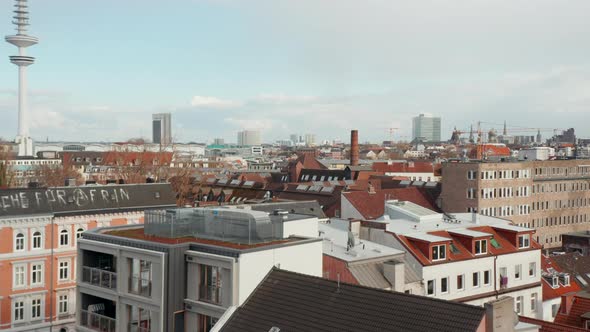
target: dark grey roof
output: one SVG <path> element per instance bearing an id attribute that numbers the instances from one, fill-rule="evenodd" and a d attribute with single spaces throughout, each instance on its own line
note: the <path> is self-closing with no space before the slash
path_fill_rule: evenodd
<path id="1" fill-rule="evenodd" d="M 301 331 L 415 331 L 476 331 L 485 315 L 485 308 L 419 296 L 382 290 L 343 283 L 338 286 L 336 281 L 280 270 L 273 268 L 242 306 L 235 311 L 220 331 L 226 332 L 231 331 L 251 332 L 268 331 L 275 327 L 282 332 Z"/>
<path id="2" fill-rule="evenodd" d="M 34 214 L 48 214 L 63 215 L 133 210 L 156 207 L 167 207 L 176 205 L 176 198 L 169 183 L 155 183 L 153 184 L 106 185 L 94 185 L 74 187 L 63 187 L 28 189 L 10 189 L 0 190 L 0 217 L 29 215 Z"/>

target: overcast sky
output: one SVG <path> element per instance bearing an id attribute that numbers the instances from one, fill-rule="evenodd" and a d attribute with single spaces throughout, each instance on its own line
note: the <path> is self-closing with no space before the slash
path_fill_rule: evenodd
<path id="1" fill-rule="evenodd" d="M 261 129 L 264 142 L 288 138 L 290 133 L 315 133 L 319 139 L 340 138 L 348 141 L 349 129 L 358 129 L 361 141 L 380 141 L 389 138 L 388 127 L 399 127 L 395 139 L 406 139 L 411 133 L 411 117 L 423 112 L 438 115 L 443 118 L 443 138 L 450 138 L 452 128 L 465 129 L 481 120 L 484 128 L 497 128 L 506 119 L 509 127 L 552 128 L 575 127 L 579 136 L 589 137 L 590 99 L 590 0 L 443 0 L 439 1 L 357 0 L 111 0 L 91 1 L 69 0 L 30 0 L 31 34 L 40 38 L 40 43 L 27 51 L 38 60 L 29 70 L 33 138 L 40 140 L 120 140 L 141 136 L 151 139 L 151 112 L 172 112 L 174 137 L 180 141 L 206 141 L 218 136 L 234 142 L 239 129 Z M 17 126 L 16 98 L 17 68 L 7 60 L 17 49 L 6 42 L 0 43 L 0 136 L 13 139 Z M 0 1 L 0 33 L 12 34 L 12 0 Z"/>

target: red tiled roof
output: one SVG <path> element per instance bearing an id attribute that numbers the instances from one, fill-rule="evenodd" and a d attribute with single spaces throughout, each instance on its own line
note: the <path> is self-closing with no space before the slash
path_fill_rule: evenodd
<path id="1" fill-rule="evenodd" d="M 538 332 L 579 332 L 588 331 L 588 330 L 581 328 L 574 327 L 556 323 L 546 321 L 522 316 L 519 316 L 519 321 L 536 325 L 541 326 Z"/>
<path id="2" fill-rule="evenodd" d="M 327 167 L 322 164 L 313 156 L 309 154 L 302 154 L 296 161 L 296 162 L 300 162 L 303 166 L 304 169 L 327 169 Z"/>
<path id="3" fill-rule="evenodd" d="M 428 234 L 450 239 L 458 252 L 448 251 L 448 260 L 434 262 L 429 260 L 427 256 L 415 245 L 415 241 L 410 239 L 403 235 L 394 234 L 414 257 L 419 260 L 422 265 L 429 265 L 445 263 L 451 261 L 458 261 L 476 258 L 476 255 L 470 251 L 471 249 L 462 245 L 458 235 L 450 233 L 444 230 L 428 232 Z M 532 240 L 531 241 L 531 247 L 527 249 L 517 249 L 512 243 L 497 232 L 490 226 L 480 226 L 478 227 L 468 227 L 466 229 L 490 234 L 499 244 L 499 248 L 496 248 L 490 244 L 488 246 L 488 253 L 485 255 L 477 255 L 477 257 L 484 257 L 487 255 L 498 255 L 517 252 L 519 251 L 534 250 L 542 248 L 539 244 Z"/>
<path id="4" fill-rule="evenodd" d="M 370 193 L 367 191 L 354 191 L 343 193 L 343 196 L 357 209 L 364 219 L 375 219 L 382 216 L 384 213 L 384 205 L 386 199 L 395 199 L 405 201 L 409 201 L 434 211 L 438 211 L 438 209 L 433 201 L 431 201 L 425 193 L 420 189 L 416 187 L 409 187 L 405 188 L 388 189 L 380 190 L 375 190 L 375 193 Z"/>
<path id="5" fill-rule="evenodd" d="M 551 287 L 548 281 L 542 278 L 543 282 L 543 301 L 556 298 L 559 298 L 563 295 L 570 293 L 575 293 L 581 290 L 581 288 L 572 276 L 570 276 L 570 286 L 562 286 L 561 284 L 556 288 Z M 547 272 L 548 268 L 552 268 L 559 272 L 563 272 L 561 268 L 552 258 L 548 256 L 542 255 L 541 260 L 541 267 L 543 271 Z"/>
<path id="6" fill-rule="evenodd" d="M 560 312 L 555 318 L 554 322 L 560 324 L 577 327 L 583 327 L 583 320 L 580 316 L 590 312 L 590 298 L 575 296 L 572 303 L 571 308 L 568 314 L 564 314 Z"/>
<path id="7" fill-rule="evenodd" d="M 477 159 L 481 159 L 485 156 L 489 157 L 492 156 L 511 156 L 511 151 L 509 147 L 489 144 L 479 144 L 473 148 L 469 153 L 469 157 Z"/>

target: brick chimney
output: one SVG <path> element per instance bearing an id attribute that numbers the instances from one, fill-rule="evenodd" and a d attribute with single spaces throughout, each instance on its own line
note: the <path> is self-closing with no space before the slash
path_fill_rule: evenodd
<path id="1" fill-rule="evenodd" d="M 359 155 L 358 134 L 358 130 L 352 130 L 351 133 L 350 164 L 350 166 L 358 166 L 359 162 Z"/>

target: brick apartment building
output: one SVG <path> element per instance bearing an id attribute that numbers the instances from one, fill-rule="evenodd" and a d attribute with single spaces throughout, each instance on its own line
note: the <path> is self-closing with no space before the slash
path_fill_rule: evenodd
<path id="1" fill-rule="evenodd" d="M 2 283 L 0 290 L 0 331 L 49 331 L 69 332 L 74 330 L 76 306 L 76 257 L 78 242 L 83 232 L 94 228 L 101 227 L 143 223 L 144 210 L 151 207 L 162 208 L 175 206 L 175 198 L 169 184 L 141 184 L 139 185 L 119 185 L 0 190 L 0 279 Z"/>
<path id="2" fill-rule="evenodd" d="M 590 160 L 545 160 L 547 161 L 495 162 L 476 161 L 443 163 L 443 175 L 441 201 L 443 211 L 451 213 L 471 212 L 508 219 L 519 225 L 536 229 L 536 240 L 546 247 L 561 247 L 561 234 L 590 230 Z"/>

